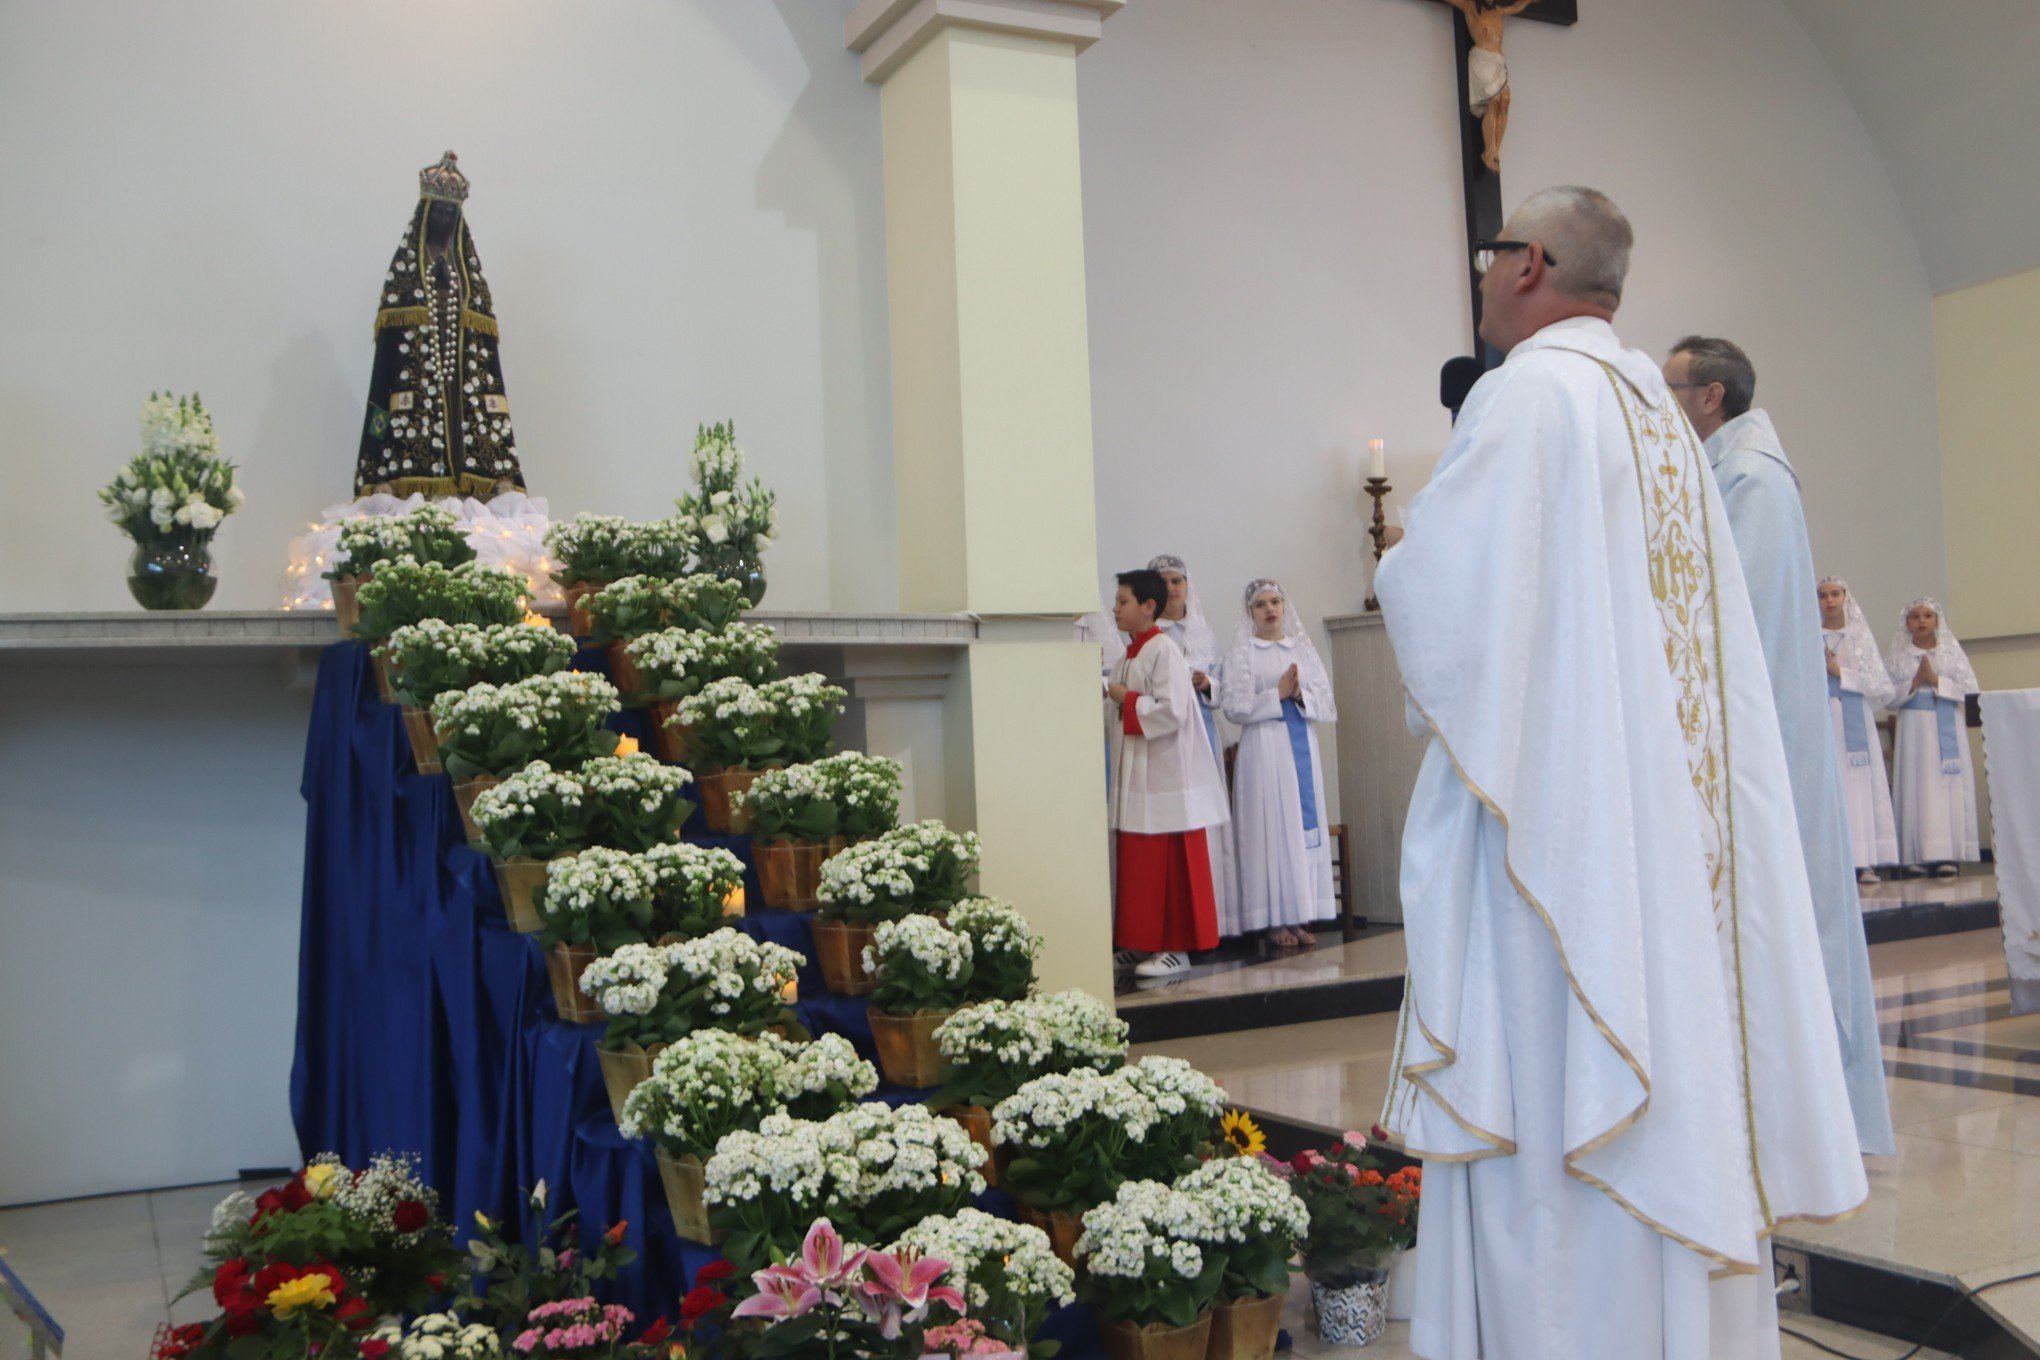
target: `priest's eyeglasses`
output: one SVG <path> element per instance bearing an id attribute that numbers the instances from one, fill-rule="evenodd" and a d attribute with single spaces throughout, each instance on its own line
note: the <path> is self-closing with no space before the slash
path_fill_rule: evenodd
<path id="1" fill-rule="evenodd" d="M 1477 274 L 1484 275 L 1494 265 L 1500 254 L 1513 251 L 1528 250 L 1532 242 L 1506 240 L 1476 240 L 1472 246 L 1473 265 Z M 1547 267 L 1556 267 L 1558 263 L 1546 248 L 1544 255 L 1544 261 Z"/>

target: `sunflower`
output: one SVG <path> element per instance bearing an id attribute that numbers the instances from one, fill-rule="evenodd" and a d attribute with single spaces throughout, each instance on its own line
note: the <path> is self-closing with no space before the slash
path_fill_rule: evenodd
<path id="1" fill-rule="evenodd" d="M 1224 1112 L 1220 1125 L 1223 1138 L 1237 1156 L 1252 1156 L 1262 1153 L 1267 1145 L 1263 1131 L 1245 1111 L 1234 1109 Z"/>

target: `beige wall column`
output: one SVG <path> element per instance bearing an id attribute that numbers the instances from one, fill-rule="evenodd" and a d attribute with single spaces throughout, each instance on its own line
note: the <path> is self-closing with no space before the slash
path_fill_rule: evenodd
<path id="1" fill-rule="evenodd" d="M 1075 62 L 1122 0 L 865 0 L 846 21 L 846 42 L 881 89 L 902 609 L 987 615 L 987 639 L 971 648 L 948 710 L 949 804 L 969 808 L 986 845 L 982 888 L 1016 903 L 1048 936 L 1041 977 L 1048 988 L 1082 986 L 1109 997 L 1109 891 L 1103 825 L 1102 712 L 1092 651 L 1074 642 L 1064 621 L 1099 607 Z M 998 615 L 1045 620 L 1000 630 Z"/>

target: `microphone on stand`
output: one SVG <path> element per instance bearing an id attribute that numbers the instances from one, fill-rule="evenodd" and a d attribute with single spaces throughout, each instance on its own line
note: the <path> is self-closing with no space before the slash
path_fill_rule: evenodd
<path id="1" fill-rule="evenodd" d="M 1440 376 L 1440 403 L 1449 410 L 1455 423 L 1467 395 L 1488 369 L 1479 358 L 1468 356 L 1460 356 L 1447 360 L 1442 366 Z"/>

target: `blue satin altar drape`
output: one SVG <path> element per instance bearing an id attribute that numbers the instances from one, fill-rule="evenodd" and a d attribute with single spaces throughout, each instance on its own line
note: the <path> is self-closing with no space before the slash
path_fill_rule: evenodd
<path id="1" fill-rule="evenodd" d="M 540 1227 L 525 1192 L 544 1179 L 553 1213 L 578 1206 L 585 1250 L 610 1224 L 628 1219 L 627 1240 L 640 1256 L 609 1293 L 644 1320 L 672 1314 L 696 1271 L 719 1254 L 674 1233 L 651 1147 L 623 1138 L 613 1120 L 595 1052 L 602 1028 L 564 1023 L 556 1015 L 538 943 L 508 929 L 488 858 L 468 848 L 446 777 L 415 774 L 398 708 L 380 701 L 361 645 L 329 646 L 320 662 L 301 788 L 308 807 L 297 1023 L 290 1098 L 300 1148 L 306 1158 L 328 1149 L 356 1167 L 383 1150 L 416 1153 L 462 1241 L 476 1211 L 522 1225 L 528 1242 Z M 875 1062 L 865 1002 L 823 992 L 805 915 L 763 908 L 747 837 L 707 837 L 696 816 L 689 839 L 728 847 L 745 861 L 749 914 L 733 924 L 807 955 L 796 1013 L 811 1034 L 840 1033 Z M 1065 1357 L 1082 1360 L 1100 1353 L 1086 1309 L 1058 1312 L 1046 1333 L 1066 1341 Z M 643 713 L 625 712 L 613 724 L 651 746 Z M 882 1086 L 878 1098 L 900 1103 L 923 1093 Z M 987 1191 L 984 1207 L 1011 1214 L 1011 1200 Z M 599 670 L 599 654 L 583 653 L 576 665 Z"/>

